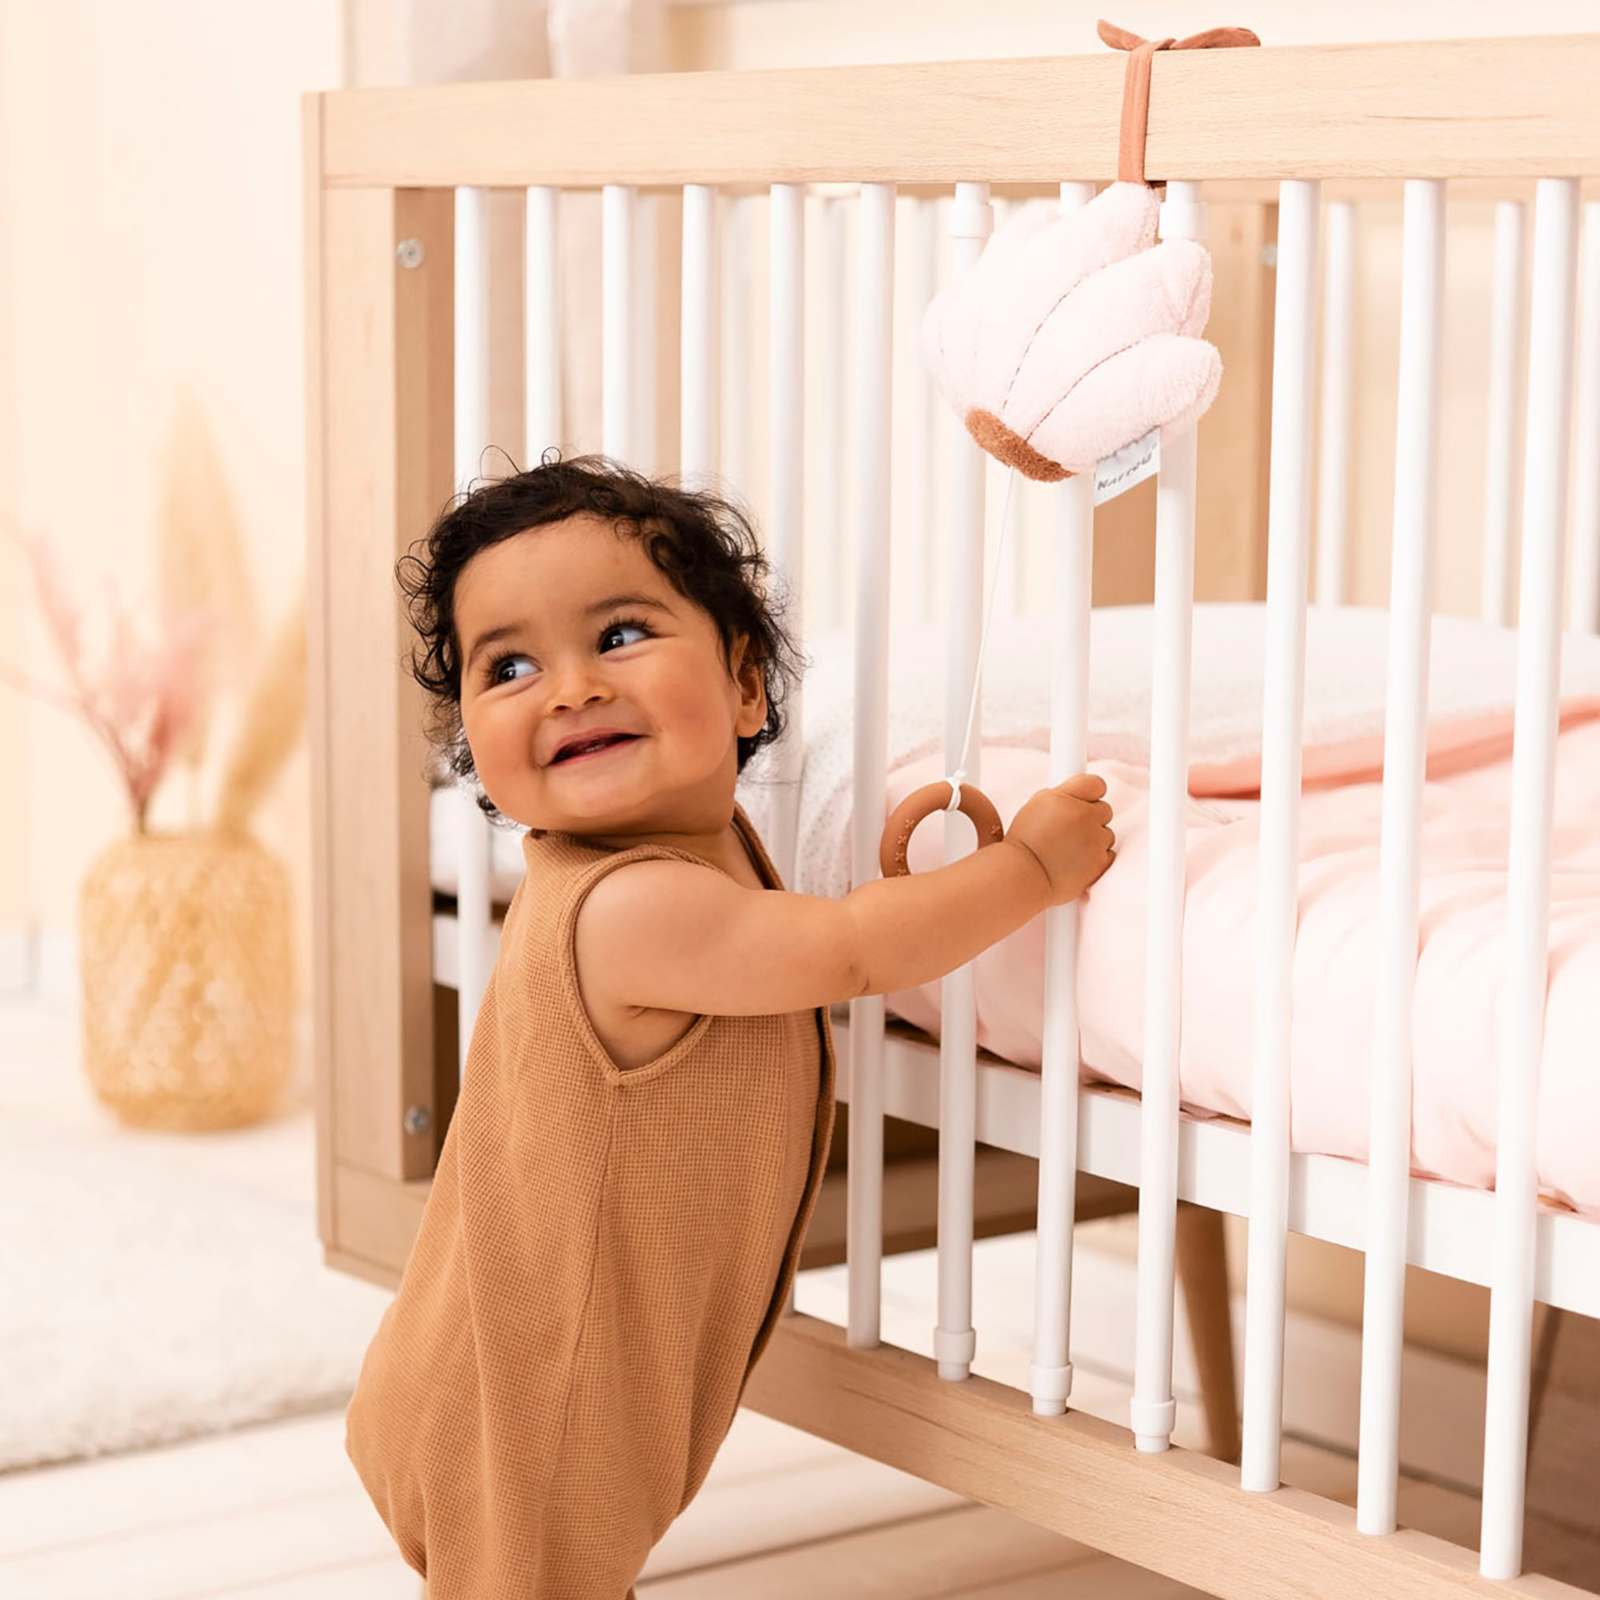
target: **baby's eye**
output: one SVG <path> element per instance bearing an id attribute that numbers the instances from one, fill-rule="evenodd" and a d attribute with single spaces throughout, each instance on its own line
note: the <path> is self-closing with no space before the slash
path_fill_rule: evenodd
<path id="1" fill-rule="evenodd" d="M 614 634 L 634 632 L 646 637 L 650 637 L 650 631 L 644 624 L 632 622 L 617 622 L 608 626 L 601 635 L 602 644 Z"/>
<path id="2" fill-rule="evenodd" d="M 493 663 L 490 669 L 490 682 L 495 685 L 509 682 L 525 674 L 519 673 L 508 673 L 506 669 L 513 667 L 519 663 L 531 669 L 532 663 L 529 657 L 521 655 L 508 655 L 500 658 Z"/>

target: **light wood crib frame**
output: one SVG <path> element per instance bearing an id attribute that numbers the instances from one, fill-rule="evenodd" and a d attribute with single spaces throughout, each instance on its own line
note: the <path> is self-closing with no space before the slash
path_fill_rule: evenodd
<path id="1" fill-rule="evenodd" d="M 941 1047 L 886 1025 L 881 995 L 834 1009 L 848 1135 L 848 1326 L 789 1315 L 745 1394 L 755 1409 L 1212 1593 L 1233 1597 L 1580 1593 L 1520 1570 L 1533 1302 L 1600 1316 L 1600 1225 L 1538 1202 L 1532 1136 L 1547 959 L 1550 813 L 1563 569 L 1580 180 L 1600 173 L 1600 36 L 1158 54 L 1154 62 L 1147 171 L 1168 184 L 1164 231 L 1202 237 L 1206 196 L 1278 186 L 1269 455 L 1263 455 L 1268 621 L 1257 1010 L 1253 1125 L 1180 1117 L 1176 1074 L 1189 657 L 1195 559 L 1196 435 L 1164 452 L 1157 496 L 1148 951 L 1143 1096 L 1077 1084 L 1074 906 L 1048 912 L 1044 1070 L 1027 1072 L 976 1050 L 969 967 L 945 978 Z M 1114 172 L 1124 59 L 1110 56 L 344 91 L 306 99 L 316 1023 L 320 1229 L 329 1263 L 392 1285 L 409 1250 L 454 1096 L 459 1041 L 490 959 L 483 939 L 436 937 L 420 694 L 400 665 L 409 637 L 391 569 L 453 492 L 462 446 L 481 436 L 481 375 L 457 325 L 457 287 L 479 264 L 456 256 L 478 187 L 528 190 L 529 441 L 555 436 L 553 200 L 561 187 L 604 190 L 604 448 L 630 454 L 630 227 L 637 188 L 683 188 L 683 471 L 710 469 L 711 218 L 717 189 L 771 185 L 773 322 L 768 549 L 799 587 L 801 493 L 800 221 L 806 184 L 859 184 L 856 756 L 852 848 L 855 881 L 874 875 L 885 799 L 891 272 L 895 186 L 958 187 L 958 265 L 980 251 L 990 184 L 1081 200 Z M 1417 833 L 1425 731 L 1443 199 L 1456 179 L 1486 193 L 1536 191 L 1519 618 L 1520 644 L 1508 909 L 1513 935 L 1495 1193 L 1410 1177 L 1407 1018 L 1417 926 Z M 1380 982 L 1371 1165 L 1288 1151 L 1287 1065 L 1309 554 L 1314 314 L 1321 205 L 1349 179 L 1407 185 L 1382 884 L 1387 964 Z M 1395 1525 L 1401 1315 L 1407 1262 L 1492 1288 L 1481 1555 Z M 1289 1230 L 1367 1250 L 1358 1508 L 1279 1486 L 1285 1251 Z M 1241 1468 L 1171 1446 L 1175 1235 L 1179 1203 L 1250 1218 Z M 1071 1234 L 1081 1177 L 1138 1187 L 1138 1322 L 1132 1432 L 1068 1410 Z M 1037 1321 L 1030 1395 L 970 1374 L 976 1142 L 1039 1159 Z M 878 1285 L 885 1226 L 884 1115 L 940 1130 L 936 1361 L 880 1342 Z M 1092 504 L 1076 479 L 1061 493 L 1052 782 L 1083 767 Z M 958 751 L 982 625 L 983 478 L 975 448 L 960 455 L 952 497 L 950 691 Z M 1592 471 L 1581 481 L 1573 614 L 1594 628 L 1600 542 Z M 1578 401 L 1587 452 L 1600 436 L 1600 269 L 1585 272 L 1588 334 Z M 482 859 L 462 863 L 457 930 L 492 920 Z M 767 843 L 791 883 L 797 818 L 791 804 Z M 1490 491 L 1509 494 L 1510 409 Z M 1503 543 L 1489 558 L 1500 606 L 1510 576 Z M 1321 547 L 1319 582 L 1337 594 L 1337 550 Z M 793 736 L 774 750 L 780 775 L 799 775 Z M 1600 263 L 1600 223 L 1589 213 L 1590 261 Z"/>

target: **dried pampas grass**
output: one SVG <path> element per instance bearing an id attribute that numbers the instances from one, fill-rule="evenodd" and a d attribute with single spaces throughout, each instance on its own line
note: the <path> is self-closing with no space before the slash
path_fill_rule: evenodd
<path id="1" fill-rule="evenodd" d="M 307 685 L 305 605 L 301 597 L 290 608 L 261 667 L 237 729 L 221 783 L 214 826 L 218 834 L 243 835 L 257 807 L 298 742 L 305 721 Z"/>
<path id="2" fill-rule="evenodd" d="M 43 621 L 59 653 L 67 682 L 64 689 L 40 684 L 8 665 L 0 669 L 0 679 L 80 714 L 111 755 L 127 792 L 136 833 L 144 833 L 150 800 L 192 728 L 205 646 L 215 620 L 207 611 L 162 608 L 152 629 L 146 607 L 130 606 L 110 578 L 101 582 L 101 606 L 95 609 L 70 586 L 49 546 L 39 535 L 19 535 L 31 566 Z"/>
<path id="3" fill-rule="evenodd" d="M 17 529 L 0 513 L 0 532 L 22 547 L 32 574 L 42 622 L 60 657 L 65 683 L 57 686 L 41 682 L 8 660 L 0 640 L 0 682 L 77 713 L 107 748 L 127 791 L 135 832 L 143 836 L 151 800 L 165 777 L 181 764 L 189 769 L 188 829 L 207 832 L 197 789 L 218 692 L 250 685 L 224 761 L 211 832 L 241 837 L 304 731 L 307 708 L 306 623 L 303 590 L 296 596 L 263 660 L 259 644 L 260 631 L 235 509 L 209 425 L 192 391 L 182 390 L 163 447 L 163 499 L 158 540 L 159 594 L 128 603 L 109 578 L 101 580 L 95 606 L 75 573 L 69 579 L 44 537 Z"/>
<path id="4" fill-rule="evenodd" d="M 168 616 L 205 609 L 219 620 L 198 673 L 193 719 L 175 756 L 189 771 L 191 824 L 194 820 L 199 773 L 206 759 L 213 712 L 219 691 L 244 690 L 260 652 L 260 627 L 238 514 L 214 434 L 197 395 L 187 386 L 179 388 L 160 451 L 161 504 L 158 519 L 158 575 L 162 609 Z"/>

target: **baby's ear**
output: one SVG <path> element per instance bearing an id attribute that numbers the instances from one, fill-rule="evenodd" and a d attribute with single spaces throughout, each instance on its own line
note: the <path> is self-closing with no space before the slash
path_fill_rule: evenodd
<path id="1" fill-rule="evenodd" d="M 767 710 L 764 667 L 764 658 L 753 652 L 749 636 L 741 634 L 736 638 L 734 649 L 735 679 L 746 698 L 758 701 L 764 723 Z"/>

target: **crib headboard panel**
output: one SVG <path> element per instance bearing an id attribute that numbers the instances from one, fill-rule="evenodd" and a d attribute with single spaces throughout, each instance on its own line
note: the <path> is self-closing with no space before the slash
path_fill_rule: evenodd
<path id="1" fill-rule="evenodd" d="M 1051 184 L 1067 179 L 1105 180 L 1114 174 L 1124 57 L 1096 56 L 362 89 L 327 95 L 322 170 L 329 186 L 383 187 L 815 182 L 954 182 L 978 173 L 990 182 Z M 1149 180 L 1539 176 L 1600 171 L 1600 128 L 1589 113 L 1600 72 L 1600 37 L 1583 36 L 1161 53 L 1153 64 L 1146 164 Z"/>

